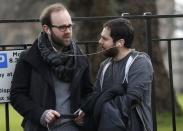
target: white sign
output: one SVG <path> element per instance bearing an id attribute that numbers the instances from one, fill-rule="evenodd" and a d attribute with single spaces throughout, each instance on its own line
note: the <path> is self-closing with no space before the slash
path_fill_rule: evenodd
<path id="1" fill-rule="evenodd" d="M 10 91 L 11 83 L 15 67 L 15 66 L 20 55 L 20 53 L 24 50 L 13 50 L 9 51 L 0 51 L 0 103 L 8 102 L 10 101 L 9 97 L 10 95 Z"/>

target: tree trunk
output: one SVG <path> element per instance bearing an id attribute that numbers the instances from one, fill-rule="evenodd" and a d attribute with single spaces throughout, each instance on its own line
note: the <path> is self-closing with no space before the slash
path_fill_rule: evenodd
<path id="1" fill-rule="evenodd" d="M 88 16 L 86 17 L 93 16 L 101 16 L 114 15 L 114 11 L 113 11 L 110 6 L 112 3 L 113 5 L 112 0 L 99 0 L 101 1 L 96 0 L 92 0 L 88 1 L 84 0 L 72 0 L 69 5 L 69 9 L 73 12 L 75 16 Z M 92 41 L 92 40 L 96 41 L 98 35 L 100 35 L 100 30 L 101 32 L 103 22 L 101 21 L 96 21 L 98 22 L 92 21 L 85 21 L 80 25 L 80 29 L 77 33 L 77 40 L 81 41 L 84 40 L 88 40 Z M 105 58 L 100 54 L 96 54 L 98 55 L 89 56 L 89 59 L 91 67 L 91 71 L 92 81 L 94 82 L 99 67 L 99 63 Z M 87 45 L 87 46 L 89 53 L 93 53 L 98 51 L 98 43 L 93 43 L 89 45 Z"/>

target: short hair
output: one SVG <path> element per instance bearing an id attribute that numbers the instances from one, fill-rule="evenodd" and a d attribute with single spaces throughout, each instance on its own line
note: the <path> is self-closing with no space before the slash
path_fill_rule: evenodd
<path id="1" fill-rule="evenodd" d="M 51 22 L 51 13 L 54 12 L 60 11 L 63 10 L 67 10 L 65 6 L 63 4 L 59 3 L 55 3 L 55 4 L 50 5 L 45 8 L 42 12 L 40 16 L 40 21 L 42 25 L 46 25 L 50 27 L 52 23 Z"/>
<path id="2" fill-rule="evenodd" d="M 110 31 L 110 35 L 112 38 L 114 43 L 119 40 L 122 39 L 126 40 L 125 41 L 125 42 L 124 46 L 128 48 L 131 48 L 134 36 L 134 30 L 130 21 L 126 19 L 122 18 L 118 18 L 116 19 L 110 20 L 105 23 L 104 22 L 103 28 L 107 27 L 108 28 L 109 28 L 111 32 Z"/>

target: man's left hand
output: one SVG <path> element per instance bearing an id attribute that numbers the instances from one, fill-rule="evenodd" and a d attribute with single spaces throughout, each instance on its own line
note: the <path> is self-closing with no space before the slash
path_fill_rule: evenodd
<path id="1" fill-rule="evenodd" d="M 82 126 L 84 123 L 84 119 L 85 113 L 80 109 L 79 109 L 73 114 L 78 114 L 78 116 L 74 119 L 75 123 L 79 125 L 80 126 Z"/>

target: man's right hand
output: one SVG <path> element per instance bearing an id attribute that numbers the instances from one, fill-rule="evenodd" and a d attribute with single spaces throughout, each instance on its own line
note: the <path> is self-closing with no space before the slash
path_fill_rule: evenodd
<path id="1" fill-rule="evenodd" d="M 41 124 L 45 126 L 47 124 L 51 124 L 52 123 L 60 117 L 60 113 L 54 110 L 50 109 L 48 110 L 47 110 L 42 114 L 40 122 L 41 122 Z"/>
<path id="2" fill-rule="evenodd" d="M 49 124 L 53 122 L 60 117 L 60 113 L 54 110 L 50 110 L 52 109 L 48 110 L 46 114 L 45 115 L 45 121 Z"/>

